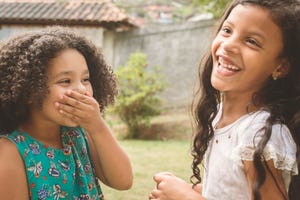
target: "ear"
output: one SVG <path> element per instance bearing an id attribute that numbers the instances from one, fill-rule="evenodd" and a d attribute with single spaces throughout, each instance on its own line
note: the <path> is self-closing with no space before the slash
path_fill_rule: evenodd
<path id="1" fill-rule="evenodd" d="M 286 76 L 289 73 L 290 69 L 290 63 L 288 61 L 284 61 L 272 72 L 272 76 L 274 80 L 277 80 L 278 78 L 282 78 Z"/>

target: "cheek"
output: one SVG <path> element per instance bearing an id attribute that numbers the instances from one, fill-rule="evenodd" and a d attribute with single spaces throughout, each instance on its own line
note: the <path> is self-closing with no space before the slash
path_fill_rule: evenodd
<path id="1" fill-rule="evenodd" d="M 87 87 L 86 85 L 86 89 L 91 95 L 92 97 L 93 95 L 93 90 L 91 82 Z"/>
<path id="2" fill-rule="evenodd" d="M 219 47 L 221 42 L 218 36 L 217 35 L 213 41 L 212 40 L 211 49 L 211 53 L 214 55 Z"/>
<path id="3" fill-rule="evenodd" d="M 211 48 L 211 52 L 214 66 L 215 64 L 217 60 L 217 59 L 216 55 L 218 50 L 220 46 L 220 41 L 216 38 L 212 43 Z"/>
<path id="4" fill-rule="evenodd" d="M 58 101 L 59 101 L 60 98 L 68 91 L 67 89 L 57 88 L 50 88 L 50 90 L 48 91 L 50 91 L 46 98 L 47 100 L 48 98 L 49 102 L 53 102 L 51 103 Z"/>

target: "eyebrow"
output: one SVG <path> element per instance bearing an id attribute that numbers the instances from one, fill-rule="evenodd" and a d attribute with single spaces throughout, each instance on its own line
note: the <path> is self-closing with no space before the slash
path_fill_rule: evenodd
<path id="1" fill-rule="evenodd" d="M 61 77 L 59 76 L 69 75 L 75 73 L 72 71 L 63 71 L 59 73 L 54 76 L 54 78 Z M 85 75 L 89 75 L 89 70 L 87 69 L 85 70 L 84 70 L 82 74 Z"/>
<path id="2" fill-rule="evenodd" d="M 264 34 L 259 33 L 259 32 L 247 31 L 248 34 L 257 36 L 258 37 L 264 40 L 267 38 L 265 37 Z M 227 23 L 234 27 L 235 25 L 230 21 L 229 20 L 225 20 L 222 25 L 222 26 L 226 23 Z"/>

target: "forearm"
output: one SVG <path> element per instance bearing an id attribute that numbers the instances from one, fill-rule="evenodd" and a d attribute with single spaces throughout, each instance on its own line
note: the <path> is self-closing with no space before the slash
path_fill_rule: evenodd
<path id="1" fill-rule="evenodd" d="M 130 162 L 128 157 L 119 145 L 116 140 L 112 134 L 112 132 L 105 122 L 101 121 L 99 125 L 92 128 L 94 129 L 87 130 L 91 139 L 92 144 L 95 150 L 93 154 L 93 159 L 95 163 L 95 167 L 97 175 L 105 184 L 116 189 L 128 189 L 131 187 L 133 179 L 132 171 Z"/>
<path id="2" fill-rule="evenodd" d="M 89 92 L 81 93 L 74 91 L 68 91 L 60 100 L 56 105 L 59 112 L 71 121 L 72 123 L 81 127 L 86 131 L 91 150 L 92 158 L 97 176 L 106 184 L 116 189 L 129 189 L 132 184 L 132 172 L 129 160 L 127 156 L 118 144 L 115 138 L 113 137 L 112 132 L 104 120 L 101 115 L 100 108 L 98 103 Z"/>

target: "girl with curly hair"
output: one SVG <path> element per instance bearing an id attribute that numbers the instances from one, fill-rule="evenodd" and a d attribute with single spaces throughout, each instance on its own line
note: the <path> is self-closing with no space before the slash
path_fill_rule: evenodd
<path id="1" fill-rule="evenodd" d="M 116 78 L 112 70 L 105 62 L 102 54 L 91 42 L 63 27 L 55 27 L 14 37 L 1 44 L 0 49 L 0 149 L 0 193 L 1 199 L 11 200 L 42 199 L 103 199 L 102 193 L 98 179 L 110 187 L 122 190 L 129 189 L 132 184 L 132 171 L 128 157 L 115 140 L 110 129 L 102 117 L 102 113 L 108 104 L 113 103 L 117 90 Z"/>
<path id="2" fill-rule="evenodd" d="M 189 184 L 170 173 L 165 172 L 159 173 L 154 176 L 157 186 L 150 194 L 149 199 L 170 200 L 198 200 L 202 199 L 215 200 L 247 200 L 253 199 L 280 200 L 287 199 L 296 200 L 300 199 L 298 195 L 300 186 L 298 176 L 292 176 L 298 174 L 299 158 L 297 163 L 296 154 L 300 144 L 299 130 L 300 82 L 300 58 L 299 54 L 300 40 L 300 5 L 299 0 L 234 0 L 224 15 L 208 54 L 200 66 L 200 86 L 194 102 L 194 116 L 196 128 L 192 148 L 193 161 L 192 165 L 193 175 L 191 179 L 193 184 Z M 200 166 L 203 160 L 203 184 L 201 184 Z"/>

